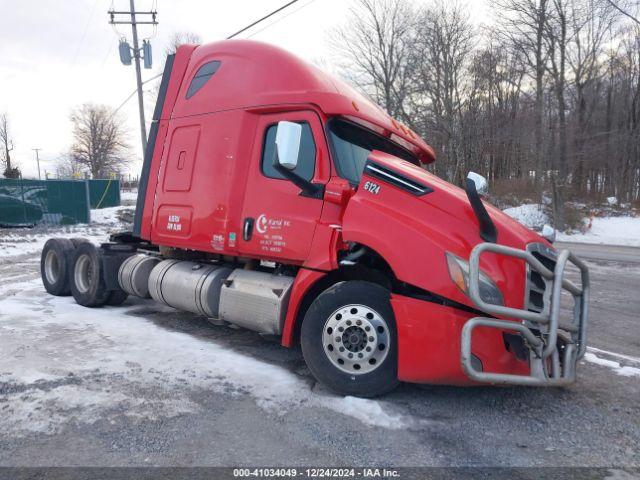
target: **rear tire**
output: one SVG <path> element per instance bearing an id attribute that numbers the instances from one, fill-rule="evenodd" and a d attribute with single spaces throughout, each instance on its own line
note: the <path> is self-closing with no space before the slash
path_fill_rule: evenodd
<path id="1" fill-rule="evenodd" d="M 73 244 L 70 240 L 63 238 L 53 238 L 46 241 L 41 256 L 41 277 L 46 291 L 51 294 L 57 296 L 68 296 L 70 293 L 70 269 L 74 248 Z"/>
<path id="2" fill-rule="evenodd" d="M 104 305 L 107 301 L 111 292 L 106 287 L 103 276 L 103 268 L 99 249 L 90 242 L 79 244 L 74 253 L 72 267 L 70 275 L 70 287 L 72 295 L 78 304 L 88 307 L 96 307 Z"/>
<path id="3" fill-rule="evenodd" d="M 75 248 L 77 248 L 80 244 L 85 243 L 91 243 L 90 241 L 84 238 L 78 237 L 74 238 L 71 238 L 70 240 Z"/>
<path id="4" fill-rule="evenodd" d="M 322 383 L 338 393 L 363 397 L 374 397 L 390 392 L 398 386 L 397 369 L 397 338 L 394 314 L 390 302 L 390 292 L 382 286 L 367 281 L 345 281 L 332 286 L 314 300 L 304 318 L 301 331 L 301 345 L 304 358 L 313 375 Z"/>
<path id="5" fill-rule="evenodd" d="M 118 306 L 124 303 L 128 297 L 128 293 L 122 290 L 111 290 L 105 304 L 111 306 Z"/>

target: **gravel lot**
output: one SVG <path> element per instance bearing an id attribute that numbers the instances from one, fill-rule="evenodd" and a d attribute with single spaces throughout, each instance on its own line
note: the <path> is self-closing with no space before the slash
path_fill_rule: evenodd
<path id="1" fill-rule="evenodd" d="M 498 388 L 461 388 L 406 385 L 380 400 L 365 400 L 335 396 L 316 384 L 306 368 L 299 350 L 288 350 L 249 331 L 210 325 L 206 320 L 143 300 L 129 299 L 122 307 L 91 310 L 76 305 L 72 299 L 46 295 L 39 279 L 39 249 L 46 238 L 61 232 L 0 230 L 0 466 L 92 465 L 97 466 L 291 465 L 478 466 L 594 466 L 626 468 L 640 465 L 640 264 L 590 260 L 593 288 L 589 353 L 579 368 L 579 383 L 565 389 Z M 102 213 L 96 226 L 66 228 L 64 236 L 88 236 L 96 241 L 106 238 L 106 231 L 119 226 L 115 209 Z"/>

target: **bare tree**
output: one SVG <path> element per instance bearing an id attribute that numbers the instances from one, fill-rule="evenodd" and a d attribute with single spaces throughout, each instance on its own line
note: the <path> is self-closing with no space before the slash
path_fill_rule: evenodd
<path id="1" fill-rule="evenodd" d="M 633 7 L 637 11 L 640 7 L 640 3 L 636 0 L 631 1 L 633 2 L 623 2 L 611 0 L 606 0 L 608 4 L 614 8 L 620 13 L 627 17 L 640 26 L 640 18 L 635 14 L 630 13 Z"/>
<path id="2" fill-rule="evenodd" d="M 9 124 L 7 115 L 3 113 L 0 117 L 0 145 L 2 158 L 2 162 L 4 167 L 3 175 L 7 178 L 20 178 L 21 174 L 20 169 L 16 166 L 12 166 L 11 152 L 14 148 L 14 144 L 9 131 Z"/>
<path id="3" fill-rule="evenodd" d="M 540 181 L 542 168 L 543 140 L 544 99 L 545 77 L 548 58 L 548 53 L 545 47 L 544 34 L 549 7 L 549 0 L 493 0 L 494 9 L 502 27 L 499 31 L 502 37 L 506 39 L 509 48 L 522 54 L 529 67 L 528 74 L 533 76 L 535 84 L 534 149 L 536 181 Z"/>
<path id="4" fill-rule="evenodd" d="M 174 32 L 170 38 L 168 43 L 165 49 L 165 60 L 168 55 L 176 53 L 179 46 L 186 44 L 196 44 L 198 45 L 202 43 L 202 39 L 200 35 L 196 33 L 192 32 L 184 31 L 179 32 Z"/>
<path id="5" fill-rule="evenodd" d="M 129 146 L 126 141 L 127 134 L 123 122 L 112 109 L 103 105 L 85 104 L 73 111 L 70 118 L 73 124 L 73 143 L 70 153 L 70 160 L 81 165 L 89 171 L 93 178 L 103 178 L 109 174 L 118 173 L 129 160 Z"/>
<path id="6" fill-rule="evenodd" d="M 68 179 L 81 178 L 86 171 L 82 164 L 78 163 L 75 159 L 71 154 L 66 154 L 57 159 L 55 166 L 55 176 L 58 178 L 70 178 Z"/>
<path id="7" fill-rule="evenodd" d="M 530 132 L 530 125 L 525 116 L 520 119 L 526 93 L 523 93 L 526 64 L 522 54 L 517 50 L 503 48 L 502 38 L 490 33 L 487 46 L 475 52 L 468 75 L 472 84 L 467 105 L 463 114 L 465 118 L 465 131 L 468 155 L 465 170 L 471 169 L 482 173 L 492 180 L 515 177 L 529 179 L 529 173 L 532 167 L 530 152 L 521 146 L 527 145 Z"/>
<path id="8" fill-rule="evenodd" d="M 421 93 L 413 97 L 418 103 L 413 109 L 417 112 L 422 111 L 425 116 L 425 126 L 444 160 L 435 166 L 439 174 L 455 181 L 460 181 L 465 173 L 465 147 L 463 137 L 465 129 L 465 119 L 463 113 L 468 96 L 466 90 L 469 83 L 466 78 L 472 55 L 475 33 L 468 16 L 460 5 L 440 2 L 421 11 L 419 17 L 419 29 L 413 61 L 418 66 L 414 80 Z"/>
<path id="9" fill-rule="evenodd" d="M 336 49 L 344 55 L 348 63 L 343 67 L 343 72 L 392 115 L 398 117 L 403 117 L 403 109 L 411 83 L 409 56 L 412 40 L 414 22 L 413 9 L 407 0 L 356 0 L 355 7 L 351 9 L 349 20 L 347 24 L 333 31 L 331 40 Z"/>
<path id="10" fill-rule="evenodd" d="M 576 112 L 573 155 L 574 173 L 571 184 L 573 188 L 582 189 L 584 180 L 585 147 L 591 133 L 588 124 L 591 120 L 594 110 L 598 103 L 598 91 L 601 86 L 600 78 L 605 71 L 601 62 L 604 44 L 608 39 L 616 17 L 615 11 L 609 3 L 598 0 L 574 0 L 568 24 L 571 39 L 567 51 L 567 60 L 572 76 L 572 88 L 574 111 Z"/>
<path id="11" fill-rule="evenodd" d="M 567 110 L 566 95 L 567 78 L 566 74 L 567 66 L 567 53 L 569 41 L 569 7 L 570 0 L 552 0 L 552 14 L 546 17 L 545 33 L 550 62 L 548 67 L 548 71 L 552 79 L 557 111 L 557 141 L 555 145 L 552 181 L 553 207 L 556 226 L 562 231 L 565 227 L 565 189 L 568 184 L 568 143 L 566 114 Z"/>
<path id="12" fill-rule="evenodd" d="M 493 0 L 495 20 L 480 36 L 458 4 L 436 0 L 420 7 L 418 0 L 359 0 L 348 24 L 332 37 L 348 60 L 347 68 L 358 85 L 394 115 L 399 117 L 433 145 L 438 154 L 435 173 L 458 184 L 470 168 L 486 174 L 510 196 L 528 195 L 521 200 L 543 200 L 551 196 L 556 226 L 562 228 L 576 219 L 566 206 L 574 200 L 602 201 L 613 194 L 621 201 L 640 201 L 640 28 L 631 17 L 640 5 L 637 0 Z M 622 8 L 628 15 L 618 14 Z"/>

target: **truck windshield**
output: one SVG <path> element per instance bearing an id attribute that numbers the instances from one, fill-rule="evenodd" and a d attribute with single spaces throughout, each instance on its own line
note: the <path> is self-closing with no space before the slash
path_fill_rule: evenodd
<path id="1" fill-rule="evenodd" d="M 329 135 L 335 164 L 339 175 L 353 184 L 358 184 L 368 157 L 372 150 L 378 150 L 395 156 L 417 165 L 417 159 L 406 150 L 386 139 L 374 133 L 347 121 L 336 119 L 332 119 L 328 125 Z"/>

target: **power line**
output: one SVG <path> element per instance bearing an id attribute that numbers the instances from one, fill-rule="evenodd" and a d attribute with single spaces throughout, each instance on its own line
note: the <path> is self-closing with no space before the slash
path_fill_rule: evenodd
<path id="1" fill-rule="evenodd" d="M 114 115 L 138 92 L 138 89 L 136 89 L 115 109 L 112 113 L 112 115 Z M 156 79 L 162 76 L 162 73 L 141 82 L 141 86 Z"/>
<path id="2" fill-rule="evenodd" d="M 81 38 L 76 47 L 72 63 L 72 65 L 75 65 L 79 52 L 82 46 L 87 33 L 88 29 L 90 23 L 93 18 L 98 2 L 98 0 L 95 0 L 93 6 L 86 24 L 82 34 Z"/>
<path id="3" fill-rule="evenodd" d="M 293 0 L 279 8 L 273 11 L 267 15 L 254 22 L 238 31 L 231 35 L 225 38 L 231 39 L 249 29 L 267 19 L 281 11 L 300 0 Z"/>
<path id="4" fill-rule="evenodd" d="M 283 16 L 275 20 L 271 23 L 256 31 L 246 37 L 251 38 L 265 30 L 270 27 L 276 24 L 290 16 L 298 12 L 304 8 L 308 6 L 316 0 L 311 0 L 305 4 Z"/>

